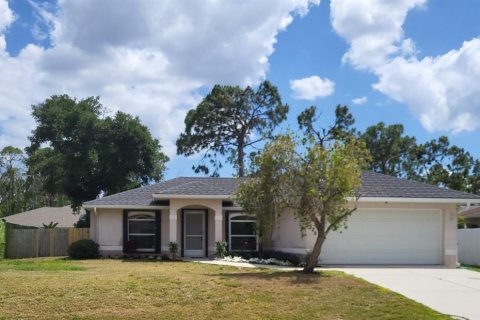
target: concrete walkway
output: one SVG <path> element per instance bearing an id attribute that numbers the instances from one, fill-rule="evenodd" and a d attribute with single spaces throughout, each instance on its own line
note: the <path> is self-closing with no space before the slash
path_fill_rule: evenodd
<path id="1" fill-rule="evenodd" d="M 320 270 L 334 270 L 341 271 L 401 294 L 408 298 L 423 304 L 439 312 L 454 316 L 458 319 L 480 320 L 480 272 L 461 269 L 449 269 L 441 267 L 395 267 L 364 266 L 360 267 L 342 267 L 320 268 Z M 226 262 L 213 260 L 193 260 L 202 263 L 231 266 L 243 268 L 272 268 L 284 270 L 298 270 L 299 268 L 260 265 L 245 263 Z"/>
<path id="2" fill-rule="evenodd" d="M 411 299 L 421 303 L 439 312 L 450 315 L 472 320 L 480 319 L 480 272 L 471 271 L 463 269 L 449 269 L 437 267 L 429 267 L 421 268 L 417 267 L 387 268 L 377 267 L 365 268 L 343 268 L 335 269 L 342 271 L 401 294 Z"/>

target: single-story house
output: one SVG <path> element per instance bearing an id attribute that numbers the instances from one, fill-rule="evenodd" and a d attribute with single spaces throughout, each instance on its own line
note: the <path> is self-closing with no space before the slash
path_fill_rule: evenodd
<path id="1" fill-rule="evenodd" d="M 462 210 L 459 212 L 459 216 L 463 217 L 464 218 L 464 222 L 465 228 L 480 228 L 480 206 L 474 206 L 472 207 L 467 207 Z"/>
<path id="2" fill-rule="evenodd" d="M 91 220 L 90 235 L 100 246 L 101 253 L 105 255 L 116 255 L 129 250 L 154 254 L 168 253 L 168 243 L 172 241 L 178 243 L 182 257 L 213 257 L 216 241 L 227 241 L 229 251 L 254 251 L 259 248 L 255 229 L 255 218 L 246 214 L 232 200 L 232 195 L 236 192 L 239 180 L 234 178 L 192 177 L 179 177 L 170 180 L 108 196 L 84 203 L 84 208 L 90 211 Z M 319 260 L 320 264 L 415 264 L 456 266 L 457 260 L 456 218 L 458 206 L 480 202 L 479 196 L 371 172 L 362 172 L 363 183 L 358 208 L 349 219 L 345 230 L 329 234 Z M 282 215 L 273 237 L 274 250 L 305 255 L 315 242 L 315 235 L 310 232 L 303 238 L 291 211 Z"/>
<path id="3" fill-rule="evenodd" d="M 70 206 L 66 206 L 62 207 L 43 207 L 19 213 L 4 217 L 2 220 L 7 223 L 24 227 L 41 228 L 51 223 L 57 223 L 57 228 L 63 227 L 67 228 L 74 227 L 74 225 L 79 219 L 81 215 L 79 214 L 74 214 Z"/>

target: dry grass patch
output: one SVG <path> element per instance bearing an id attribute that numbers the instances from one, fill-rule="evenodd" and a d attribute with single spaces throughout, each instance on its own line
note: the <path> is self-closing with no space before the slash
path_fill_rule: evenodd
<path id="1" fill-rule="evenodd" d="M 24 271 L 11 269 L 0 272 L 0 318 L 71 319 L 111 319 L 115 318 L 130 319 L 150 318 L 159 319 L 368 319 L 449 319 L 426 307 L 389 291 L 339 272 L 329 272 L 313 275 L 306 275 L 301 273 L 217 266 L 192 263 L 172 262 L 148 262 L 109 260 L 93 260 L 69 262 L 85 271 Z"/>

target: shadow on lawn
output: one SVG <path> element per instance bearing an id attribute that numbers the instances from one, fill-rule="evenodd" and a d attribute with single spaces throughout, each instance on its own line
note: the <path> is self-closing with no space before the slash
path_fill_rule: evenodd
<path id="1" fill-rule="evenodd" d="M 184 263 L 185 261 L 180 260 L 162 259 L 158 259 L 140 258 L 124 258 L 120 259 L 117 259 L 123 262 L 136 263 L 147 263 L 145 262 L 154 263 Z"/>
<path id="2" fill-rule="evenodd" d="M 301 271 L 284 271 L 264 272 L 260 272 L 224 273 L 212 274 L 208 274 L 208 276 L 219 277 L 224 279 L 249 280 L 256 280 L 273 281 L 286 280 L 294 284 L 307 284 L 318 283 L 319 280 L 330 278 L 333 276 L 324 272 L 316 272 L 312 274 L 306 274 Z"/>

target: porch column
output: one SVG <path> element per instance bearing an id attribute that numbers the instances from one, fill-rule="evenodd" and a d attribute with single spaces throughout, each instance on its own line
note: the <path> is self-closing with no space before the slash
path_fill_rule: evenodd
<path id="1" fill-rule="evenodd" d="M 219 209 L 221 210 L 215 210 L 215 235 L 214 240 L 215 238 L 215 243 L 218 242 L 223 241 L 223 214 L 221 208 Z"/>
<path id="2" fill-rule="evenodd" d="M 177 242 L 177 211 L 175 207 L 173 208 L 171 207 L 169 211 L 169 241 L 172 242 Z"/>

